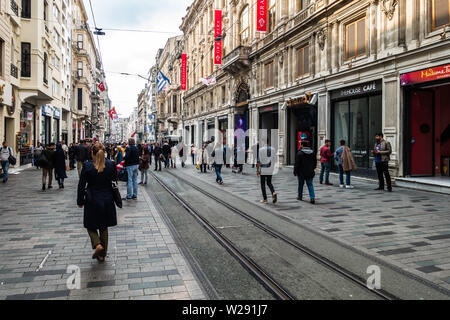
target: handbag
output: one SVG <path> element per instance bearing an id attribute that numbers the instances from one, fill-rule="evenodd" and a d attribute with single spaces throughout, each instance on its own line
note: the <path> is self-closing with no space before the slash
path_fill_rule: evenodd
<path id="1" fill-rule="evenodd" d="M 112 182 L 112 191 L 113 199 L 115 203 L 118 208 L 122 208 L 123 207 L 122 198 L 118 187 L 116 183 Z"/>
<path id="2" fill-rule="evenodd" d="M 15 157 L 12 154 L 11 149 L 12 148 L 8 147 L 9 152 L 9 156 L 8 159 L 9 163 L 13 166 L 16 165 L 17 161 Z"/>

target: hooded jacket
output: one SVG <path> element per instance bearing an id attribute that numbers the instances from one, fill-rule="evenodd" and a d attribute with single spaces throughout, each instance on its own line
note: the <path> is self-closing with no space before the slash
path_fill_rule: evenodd
<path id="1" fill-rule="evenodd" d="M 315 175 L 315 171 L 317 163 L 315 154 L 313 150 L 307 147 L 303 147 L 302 149 L 298 151 L 296 156 L 294 168 L 294 175 L 301 177 L 305 179 L 312 179 Z"/>

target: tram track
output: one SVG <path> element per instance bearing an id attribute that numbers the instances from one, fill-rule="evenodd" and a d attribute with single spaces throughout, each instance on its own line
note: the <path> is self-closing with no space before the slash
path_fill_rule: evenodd
<path id="1" fill-rule="evenodd" d="M 200 192 L 205 196 L 246 220 L 263 232 L 291 247 L 312 259 L 334 273 L 347 280 L 380 299 L 387 300 L 396 300 L 400 298 L 383 290 L 372 289 L 368 288 L 365 280 L 352 272 L 342 267 L 318 253 L 275 230 L 266 224 L 255 218 L 233 205 L 223 200 L 193 183 L 170 172 L 167 173 L 195 190 Z M 189 204 L 169 186 L 156 175 L 152 173 L 156 181 L 173 197 L 203 225 L 208 231 L 217 240 L 262 284 L 278 299 L 291 300 L 297 298 L 288 292 L 288 290 L 284 288 L 254 261 L 246 255 L 235 245 L 219 231 L 216 227 Z"/>

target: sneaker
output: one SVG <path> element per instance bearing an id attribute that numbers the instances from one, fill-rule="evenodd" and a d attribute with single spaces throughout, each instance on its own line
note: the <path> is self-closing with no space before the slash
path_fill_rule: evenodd
<path id="1" fill-rule="evenodd" d="M 52 186 L 48 186 L 48 189 L 52 189 L 53 187 Z"/>
<path id="2" fill-rule="evenodd" d="M 315 204 L 315 199 L 310 199 L 310 203 L 313 204 Z"/>
<path id="3" fill-rule="evenodd" d="M 339 188 L 344 188 L 344 185 L 342 184 L 338 185 L 341 187 Z"/>
<path id="4" fill-rule="evenodd" d="M 143 185 L 143 182 L 141 182 L 137 185 Z"/>
<path id="5" fill-rule="evenodd" d="M 147 185 L 147 182 L 145 182 L 144 185 Z"/>
<path id="6" fill-rule="evenodd" d="M 346 189 L 354 189 L 354 186 L 350 185 L 348 185 L 347 184 Z"/>
<path id="7" fill-rule="evenodd" d="M 223 185 L 223 181 L 220 181 L 219 184 L 222 185 Z"/>
<path id="8" fill-rule="evenodd" d="M 266 200 L 260 200 L 260 204 L 261 203 L 267 204 L 269 202 Z"/>
<path id="9" fill-rule="evenodd" d="M 327 182 L 326 181 L 325 185 L 332 186 L 334 184 Z"/>
<path id="10" fill-rule="evenodd" d="M 130 199 L 137 200 L 137 196 L 134 196 Z"/>
<path id="11" fill-rule="evenodd" d="M 321 181 L 318 183 L 323 184 L 323 182 Z"/>
<path id="12" fill-rule="evenodd" d="M 273 199 L 273 200 L 274 205 L 277 201 L 277 194 L 275 193 L 272 195 Z"/>
<path id="13" fill-rule="evenodd" d="M 296 199 L 299 201 L 302 201 L 302 198 L 297 197 Z"/>

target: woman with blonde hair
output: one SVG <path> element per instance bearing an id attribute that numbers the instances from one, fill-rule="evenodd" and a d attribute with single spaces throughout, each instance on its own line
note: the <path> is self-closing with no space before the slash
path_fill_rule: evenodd
<path id="1" fill-rule="evenodd" d="M 88 231 L 94 251 L 92 258 L 102 262 L 104 261 L 107 254 L 108 240 L 108 227 L 117 226 L 116 208 L 113 195 L 112 183 L 117 181 L 117 171 L 113 163 L 109 160 L 105 158 L 105 147 L 99 143 L 92 146 L 92 161 L 84 162 L 78 186 L 77 204 L 79 208 L 84 208 L 84 226 Z"/>

